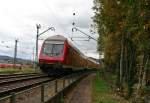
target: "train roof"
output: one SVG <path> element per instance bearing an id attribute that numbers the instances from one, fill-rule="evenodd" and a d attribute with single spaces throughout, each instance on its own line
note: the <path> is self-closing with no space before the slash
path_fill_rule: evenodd
<path id="1" fill-rule="evenodd" d="M 54 41 L 66 41 L 67 39 L 67 41 L 70 45 L 71 46 L 78 52 L 79 52 L 82 57 L 87 58 L 78 48 L 73 45 L 74 44 L 70 42 L 72 41 L 70 41 L 65 37 L 61 35 L 56 35 L 48 37 L 45 41 L 49 40 Z"/>
<path id="2" fill-rule="evenodd" d="M 64 41 L 68 39 L 63 36 L 59 35 L 53 35 L 55 36 L 51 36 L 46 39 L 46 40 L 50 40 L 55 41 L 55 40 L 60 41 Z"/>

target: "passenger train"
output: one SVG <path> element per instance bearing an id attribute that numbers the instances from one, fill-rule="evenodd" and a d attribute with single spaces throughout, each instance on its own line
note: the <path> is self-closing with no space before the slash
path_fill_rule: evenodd
<path id="1" fill-rule="evenodd" d="M 39 63 L 40 69 L 44 72 L 48 73 L 49 74 L 55 74 L 67 72 L 74 71 L 78 70 L 85 69 L 99 68 L 99 63 L 96 62 L 90 58 L 89 58 L 79 51 L 68 39 L 63 36 L 59 35 L 55 35 L 48 38 L 43 42 L 40 52 L 39 57 Z"/>

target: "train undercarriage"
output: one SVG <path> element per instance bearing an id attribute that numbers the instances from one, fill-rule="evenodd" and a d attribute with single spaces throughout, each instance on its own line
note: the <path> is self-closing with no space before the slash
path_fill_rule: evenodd
<path id="1" fill-rule="evenodd" d="M 75 72 L 71 69 L 73 68 L 63 68 L 63 65 L 59 64 L 46 64 L 42 63 L 44 64 L 39 64 L 40 68 L 44 74 L 45 73 L 48 74 L 50 76 L 58 76 L 65 75 Z"/>

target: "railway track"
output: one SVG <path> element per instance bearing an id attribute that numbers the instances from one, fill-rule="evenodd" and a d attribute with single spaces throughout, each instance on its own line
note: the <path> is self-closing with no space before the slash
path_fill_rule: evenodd
<path id="1" fill-rule="evenodd" d="M 29 74 L 25 73 L 23 74 L 0 74 L 0 80 L 12 78 L 16 78 L 23 77 L 32 76 L 39 75 L 39 73 L 27 73 Z"/>
<path id="2" fill-rule="evenodd" d="M 0 77 L 8 76 L 19 75 L 23 75 L 28 73 L 17 73 L 9 74 L 11 73 L 7 73 L 5 74 L 0 74 Z M 32 74 L 36 74 L 34 73 L 29 73 Z"/>
<path id="3" fill-rule="evenodd" d="M 0 97 L 4 96 L 5 93 L 7 95 L 13 91 L 14 92 L 21 91 L 21 90 L 29 88 L 35 85 L 36 85 L 46 82 L 53 80 L 55 78 L 51 78 L 47 76 L 49 75 L 41 74 L 21 74 L 19 75 L 20 74 L 14 75 L 13 75 L 6 77 L 0 77 Z"/>
<path id="4" fill-rule="evenodd" d="M 55 102 L 55 96 L 57 100 L 57 96 L 58 97 L 63 93 L 70 88 L 71 84 L 72 85 L 79 80 L 89 74 L 89 72 L 84 72 L 80 71 L 82 72 L 74 72 L 67 75 L 63 75 L 58 77 L 49 77 L 48 75 L 42 74 L 34 74 L 16 75 L 12 75 L 8 77 L 3 77 L 5 78 L 0 77 L 0 103 L 34 103 L 32 102 L 38 103 L 42 103 L 49 102 L 54 100 Z"/>

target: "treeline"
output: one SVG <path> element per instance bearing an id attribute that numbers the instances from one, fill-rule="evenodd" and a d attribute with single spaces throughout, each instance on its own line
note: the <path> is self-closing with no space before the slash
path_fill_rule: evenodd
<path id="1" fill-rule="evenodd" d="M 119 88 L 123 88 L 124 84 L 127 85 L 128 91 L 128 96 L 130 97 L 132 93 L 132 89 L 136 84 L 137 91 L 140 91 L 142 87 L 143 88 L 150 84 L 148 82 L 150 67 L 150 1 L 148 0 L 94 0 L 94 5 L 93 10 L 95 11 L 95 15 L 93 18 L 93 20 L 97 29 L 99 35 L 98 44 L 98 49 L 100 53 L 104 53 L 104 56 L 103 65 L 106 70 L 117 76 L 116 84 Z"/>

